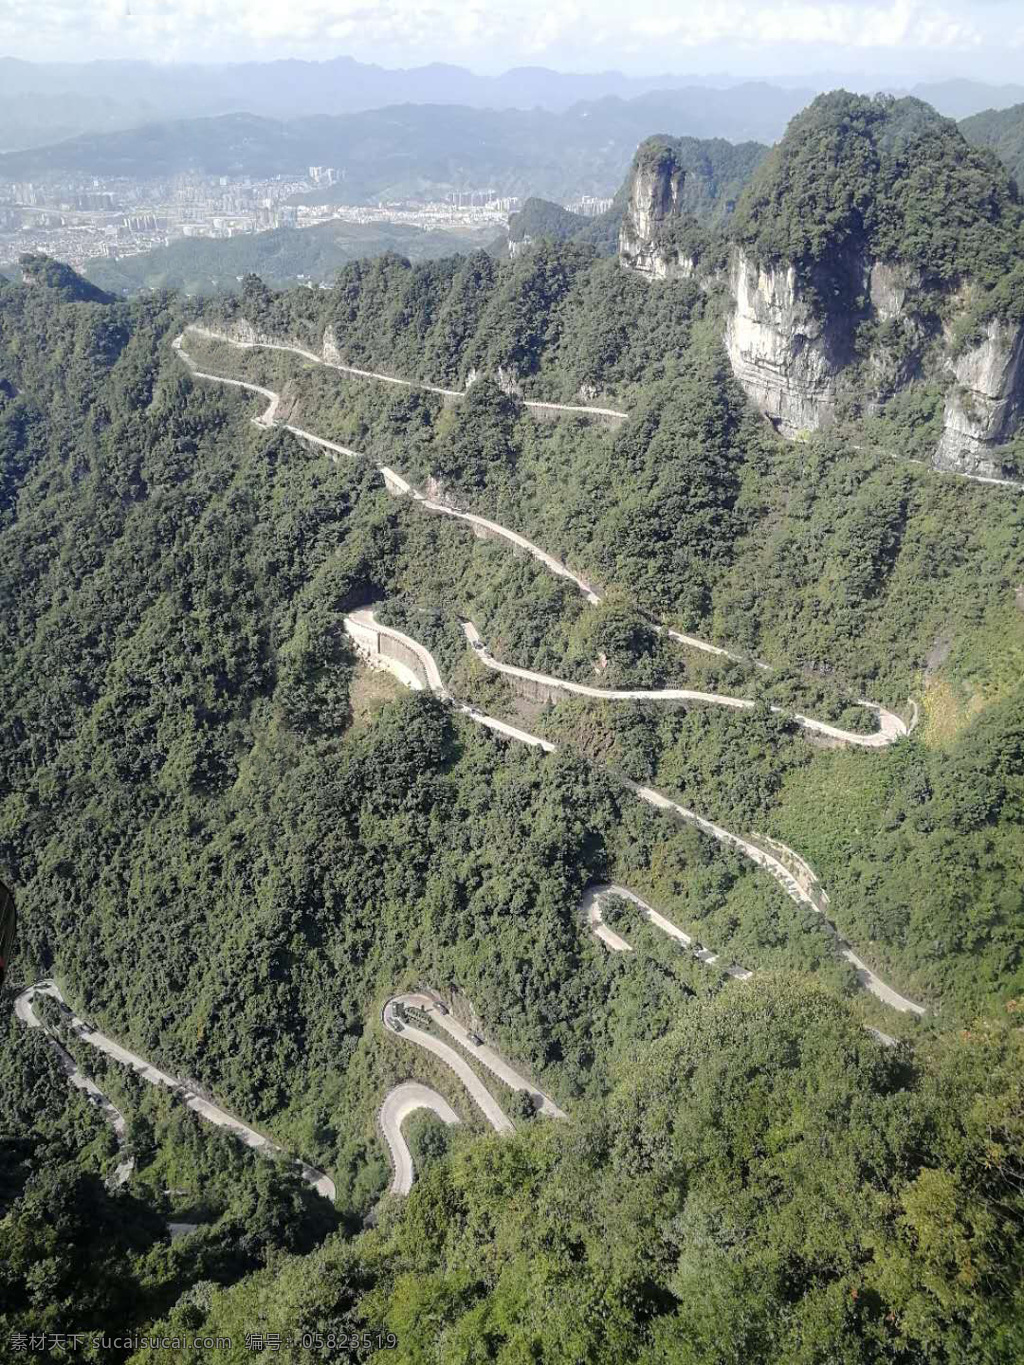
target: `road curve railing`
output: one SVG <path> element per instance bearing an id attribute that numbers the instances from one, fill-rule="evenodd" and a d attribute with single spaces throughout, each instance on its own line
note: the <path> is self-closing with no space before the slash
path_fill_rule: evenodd
<path id="1" fill-rule="evenodd" d="M 37 996 L 49 996 L 58 1002 L 73 1033 L 84 1042 L 121 1064 L 126 1065 L 148 1083 L 165 1087 L 177 1095 L 200 1117 L 230 1133 L 252 1149 L 271 1155 L 283 1155 L 282 1149 L 266 1137 L 185 1084 L 119 1044 L 71 1012 L 55 980 L 46 979 L 26 988 L 15 999 L 16 1016 L 30 1028 L 42 1028 L 52 1040 L 57 1041 L 52 1032 L 35 1014 L 32 1003 Z M 333 1201 L 336 1197 L 335 1184 L 325 1173 L 297 1159 L 296 1164 L 306 1182 L 322 1196 Z M 69 1075 L 72 1084 L 99 1096 L 124 1124 L 123 1118 L 88 1078 L 76 1068 L 80 1081 Z"/>

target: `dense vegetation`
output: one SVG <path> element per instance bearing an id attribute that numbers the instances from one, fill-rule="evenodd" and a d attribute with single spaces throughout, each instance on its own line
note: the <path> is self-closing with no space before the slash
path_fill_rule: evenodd
<path id="1" fill-rule="evenodd" d="M 567 210 L 555 203 L 532 196 L 522 205 L 521 209 L 509 216 L 508 241 L 513 247 L 543 240 L 562 241 L 574 240 L 592 244 L 604 255 L 614 255 L 617 249 L 619 229 L 622 217 L 622 204 L 618 202 L 605 212 L 592 218 Z"/>
<path id="2" fill-rule="evenodd" d="M 175 289 L 191 294 L 210 294 L 238 289 L 240 278 L 253 271 L 273 285 L 297 285 L 305 281 L 316 284 L 333 279 L 341 267 L 351 261 L 391 251 L 415 262 L 487 245 L 490 232 L 428 230 L 385 222 L 373 224 L 331 221 L 302 229 L 284 228 L 221 240 L 192 237 L 130 257 L 97 259 L 86 266 L 87 277 L 105 290 L 129 295 L 141 290 Z"/>
<path id="3" fill-rule="evenodd" d="M 761 259 L 793 261 L 813 278 L 813 268 L 826 263 L 833 279 L 859 257 L 899 262 L 920 273 L 926 287 L 949 289 L 967 277 L 984 292 L 979 313 L 1024 319 L 1024 268 L 1019 261 L 1024 220 L 1016 186 L 992 152 L 972 146 L 954 124 L 917 99 L 859 96 L 840 91 L 820 96 L 792 122 L 782 142 L 767 157 L 738 205 L 731 232 Z M 847 289 L 833 306 L 849 309 L 852 300 Z"/>
<path id="4" fill-rule="evenodd" d="M 91 1331 L 117 1324 L 232 1334 L 241 1361 L 247 1332 L 392 1330 L 402 1359 L 850 1363 L 1009 1365 L 1021 1356 L 1021 1059 L 1014 1015 L 1021 985 L 1024 619 L 1012 596 L 1023 570 L 1020 504 L 846 448 L 840 435 L 785 449 L 753 418 L 730 379 L 695 286 L 646 286 L 578 243 L 547 244 L 506 265 L 483 254 L 414 266 L 393 257 L 344 269 L 334 290 L 277 295 L 249 278 L 238 301 L 202 308 L 167 295 L 127 302 L 82 301 L 73 275 L 40 267 L 31 286 L 0 285 L 0 872 L 17 889 L 22 925 L 7 995 L 44 971 L 112 1035 L 209 1090 L 336 1179 L 338 1210 L 321 1206 L 285 1167 L 253 1158 L 111 1064 L 96 1076 L 126 1114 L 138 1171 L 121 1191 L 104 1188 L 119 1158 L 110 1131 L 69 1089 L 44 1039 L 9 1018 L 0 1053 L 0 1328 Z M 406 695 L 357 665 L 340 623 L 347 609 L 383 599 L 385 612 L 431 646 L 456 691 L 523 720 L 521 703 L 459 644 L 456 617 L 471 613 L 497 656 L 584 677 L 602 655 L 608 682 L 691 677 L 845 715 L 853 688 L 898 703 L 911 687 L 926 703 L 919 736 L 882 754 L 817 750 L 763 706 L 751 713 L 566 704 L 525 714 L 563 742 L 552 757 L 500 742 L 431 697 Z M 459 384 L 481 372 L 461 402 L 340 376 L 281 353 L 243 353 L 196 340 L 204 365 L 281 385 L 293 416 L 520 528 L 612 589 L 598 609 L 535 564 L 385 493 L 371 460 L 332 464 L 286 432 L 255 429 L 244 393 L 191 380 L 169 343 L 189 319 L 254 325 L 319 347 L 329 326 L 347 359 Z M 484 1137 L 454 1077 L 379 1027 L 385 996 L 424 982 L 478 1012 L 483 1028 L 571 1112 L 560 1125 L 522 1118 L 512 1139 Z M 864 998 L 817 916 L 799 911 L 770 878 L 632 795 L 620 777 L 652 778 L 702 810 L 787 839 L 819 868 L 842 930 L 932 1007 L 922 1027 Z M 373 1116 L 390 1085 L 412 1074 L 442 1090 L 466 1122 L 453 1134 L 416 1136 L 422 1178 L 410 1199 L 381 1205 L 376 1229 L 360 1230 L 388 1175 Z M 611 876 L 634 888 L 756 980 L 728 983 L 627 911 L 619 924 L 636 951 L 607 954 L 578 921 L 583 886 Z M 559 398 L 590 390 L 621 397 L 633 414 L 619 429 L 527 415 L 514 389 Z M 729 640 L 785 668 L 769 676 L 669 647 L 649 629 L 653 615 Z M 166 1220 L 203 1225 L 172 1246 Z M 882 1049 L 865 1021 L 908 1040 Z"/>
<path id="5" fill-rule="evenodd" d="M 456 501 L 526 533 L 613 593 L 602 609 L 587 608 L 576 591 L 552 578 L 535 606 L 526 584 L 533 575 L 509 563 L 498 591 L 478 579 L 423 576 L 396 623 L 432 647 L 447 677 L 470 689 L 458 616 L 472 618 L 499 659 L 607 686 L 685 685 L 765 700 L 855 728 L 868 718 L 851 700 L 867 695 L 900 710 L 909 692 L 923 699 L 927 742 L 913 763 L 901 747 L 882 754 L 822 754 L 776 725 L 715 711 L 559 705 L 547 724 L 552 738 L 567 739 L 636 780 L 652 781 L 738 829 L 768 830 L 809 856 L 827 884 L 842 931 L 893 969 L 911 994 L 978 1004 L 995 984 L 1010 997 L 1020 989 L 1020 762 L 1020 679 L 1024 658 L 1024 620 L 1013 595 L 1022 568 L 1022 512 L 1018 500 L 952 483 L 865 453 L 854 456 L 837 436 L 796 448 L 780 446 L 749 421 L 720 361 L 698 337 L 674 382 L 650 386 L 640 429 L 631 421 L 615 435 L 583 424 L 537 422 L 482 378 L 456 408 L 263 353 L 209 346 L 197 352 L 214 372 L 243 373 L 285 389 L 300 421 L 384 461 L 402 449 L 404 471 L 420 483 L 437 477 Z M 745 648 L 778 666 L 769 674 L 666 645 L 646 623 L 663 616 L 684 629 Z M 491 710 L 503 705 L 491 676 L 474 698 Z"/>
<path id="6" fill-rule="evenodd" d="M 634 158 L 632 176 L 647 175 L 667 179 L 672 186 L 673 208 L 676 213 L 720 224 L 732 213 L 737 200 L 769 151 L 764 145 L 750 141 L 733 144 L 722 139 L 697 140 L 691 137 L 662 137 L 650 137 L 640 145 Z"/>
<path id="7" fill-rule="evenodd" d="M 960 129 L 969 142 L 977 146 L 987 148 L 994 152 L 1005 165 L 1019 187 L 1024 183 L 1024 105 L 1017 104 L 1005 109 L 990 109 L 961 120 Z"/>

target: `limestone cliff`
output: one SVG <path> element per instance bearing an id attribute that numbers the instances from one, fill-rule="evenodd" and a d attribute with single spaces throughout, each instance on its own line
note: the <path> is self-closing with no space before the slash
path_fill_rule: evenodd
<path id="1" fill-rule="evenodd" d="M 649 158 L 635 168 L 620 240 L 620 263 L 652 279 L 679 280 L 696 276 L 704 286 L 725 285 L 723 339 L 735 376 L 746 393 L 783 436 L 791 439 L 831 424 L 840 412 L 852 416 L 883 411 L 887 402 L 915 384 L 939 385 L 945 394 L 941 436 L 932 458 L 937 468 L 997 478 L 1003 470 L 998 447 L 1015 436 L 1024 418 L 1024 327 L 991 321 L 980 340 L 963 352 L 953 346 L 953 323 L 968 307 L 965 294 L 928 288 L 920 271 L 849 248 L 812 267 L 797 268 L 795 262 L 761 263 L 742 245 L 732 244 L 717 262 L 699 262 L 680 247 L 671 225 L 679 219 L 684 174 L 670 156 Z"/>
<path id="2" fill-rule="evenodd" d="M 667 221 L 678 216 L 683 171 L 667 151 L 662 157 L 646 161 L 635 169 L 631 184 L 627 209 L 621 226 L 619 250 L 622 263 L 652 278 L 678 278 L 681 272 L 678 256 L 663 239 L 663 228 Z"/>
<path id="3" fill-rule="evenodd" d="M 853 329 L 824 320 L 800 286 L 794 266 L 760 267 L 738 248 L 733 254 L 728 276 L 732 305 L 727 315 L 724 339 L 734 373 L 744 390 L 784 436 L 792 437 L 827 424 L 834 416 L 839 376 L 850 358 Z"/>
<path id="4" fill-rule="evenodd" d="M 1024 268 L 1019 249 L 1024 213 L 1018 189 L 995 159 L 970 146 L 955 125 L 918 100 L 860 96 L 838 90 L 821 96 L 792 122 L 783 140 L 743 178 L 740 165 L 717 149 L 712 158 L 676 139 L 654 137 L 639 147 L 624 195 L 628 205 L 621 231 L 620 261 L 649 278 L 671 281 L 695 276 L 721 309 L 722 336 L 738 383 L 784 436 L 792 438 L 833 422 L 877 415 L 894 444 L 909 442 L 942 468 L 997 477 L 1024 419 L 1024 322 L 1008 321 L 1024 292 Z"/>
<path id="5" fill-rule="evenodd" d="M 998 476 L 1002 467 L 993 449 L 1010 439 L 1017 432 L 1024 407 L 1024 329 L 993 321 L 988 324 L 983 340 L 951 362 L 954 383 L 947 394 L 943 420 L 943 432 L 933 460 L 937 467 L 986 476 Z"/>
<path id="6" fill-rule="evenodd" d="M 703 139 L 655 137 L 640 145 L 633 162 L 619 238 L 620 260 L 651 278 L 675 280 L 695 275 L 702 232 L 679 232 L 680 225 L 707 225 L 722 221 L 731 210 L 739 193 L 767 150 L 755 142 L 734 146 L 719 139 Z"/>

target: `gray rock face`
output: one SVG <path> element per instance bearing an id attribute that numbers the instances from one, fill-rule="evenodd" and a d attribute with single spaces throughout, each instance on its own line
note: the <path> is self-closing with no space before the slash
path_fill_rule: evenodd
<path id="1" fill-rule="evenodd" d="M 897 262 L 874 260 L 855 255 L 830 260 L 802 275 L 791 262 L 762 266 L 737 245 L 732 251 L 727 280 L 731 301 L 725 321 L 724 341 L 735 376 L 748 396 L 784 437 L 792 439 L 834 422 L 841 403 L 861 412 L 878 411 L 892 397 L 919 382 L 942 383 L 946 391 L 942 435 L 932 458 L 936 468 L 996 478 L 1002 473 L 999 448 L 1015 435 L 1024 421 L 1024 327 L 991 321 L 982 340 L 965 353 L 954 357 L 950 329 L 938 322 L 966 305 L 960 298 L 928 288 L 920 273 Z M 635 170 L 620 235 L 620 263 L 652 279 L 679 280 L 694 277 L 703 288 L 719 282 L 673 245 L 666 224 L 685 213 L 685 174 L 668 153 Z M 870 335 L 874 340 L 868 353 L 857 343 Z M 864 323 L 880 324 L 874 331 L 858 331 Z"/>
<path id="2" fill-rule="evenodd" d="M 662 225 L 668 220 L 678 216 L 684 172 L 676 166 L 643 168 L 634 176 L 628 204 L 620 231 L 619 252 L 622 263 L 650 278 L 668 279 L 687 278 L 693 273 L 693 263 L 659 242 Z"/>
<path id="3" fill-rule="evenodd" d="M 801 292 L 794 267 L 759 267 L 740 249 L 734 251 L 728 279 L 734 304 L 726 320 L 725 343 L 735 375 L 750 398 L 784 436 L 791 437 L 827 424 L 834 418 L 838 377 L 843 367 L 849 340 L 824 321 Z"/>
<path id="4" fill-rule="evenodd" d="M 940 468 L 992 477 L 1000 474 L 1001 468 L 992 448 L 1009 440 L 1018 428 L 1024 406 L 1024 329 L 991 320 L 982 341 L 952 362 L 954 382 L 947 395 L 944 413 L 944 430 L 934 457 L 934 464 Z"/>

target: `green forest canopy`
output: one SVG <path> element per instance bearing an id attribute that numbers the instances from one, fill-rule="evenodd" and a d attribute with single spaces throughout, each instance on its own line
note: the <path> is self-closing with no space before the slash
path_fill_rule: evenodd
<path id="1" fill-rule="evenodd" d="M 241 1361 L 245 1331 L 391 1329 L 403 1358 L 684 1361 L 1013 1362 L 1021 1357 L 1020 835 L 1023 773 L 1019 504 L 846 450 L 836 436 L 787 450 L 750 418 L 707 331 L 697 290 L 646 290 L 581 247 L 566 244 L 505 267 L 487 259 L 352 267 L 323 299 L 248 291 L 274 329 L 314 338 L 329 320 L 355 353 L 377 360 L 392 339 L 450 376 L 470 357 L 512 360 L 535 391 L 573 393 L 584 375 L 629 393 L 636 415 L 618 432 L 533 420 L 487 387 L 456 409 L 253 354 L 330 428 L 429 471 L 447 453 L 451 488 L 589 564 L 627 597 L 587 624 L 578 600 L 540 570 L 386 495 L 370 463 L 330 464 L 285 432 L 256 430 L 244 394 L 191 381 L 169 341 L 201 308 L 168 295 L 129 304 L 77 301 L 65 275 L 0 288 L 0 870 L 18 889 L 24 924 L 11 988 L 52 969 L 80 1008 L 145 1055 L 203 1083 L 337 1179 L 335 1216 L 282 1171 L 203 1129 L 172 1100 L 110 1068 L 104 1082 L 129 1114 L 139 1170 L 121 1193 L 103 1187 L 118 1158 L 109 1129 L 71 1092 L 44 1041 L 8 1015 L 0 1058 L 4 1124 L 0 1280 L 5 1332 L 31 1322 L 91 1331 L 116 1322 L 233 1334 Z M 359 701 L 363 684 L 339 623 L 346 609 L 381 597 L 438 615 L 471 601 L 496 650 L 549 650 L 554 669 L 607 646 L 619 671 L 657 667 L 641 611 L 732 634 L 779 665 L 923 695 L 921 735 L 881 755 L 818 751 L 774 724 L 704 712 L 550 717 L 576 739 L 552 758 L 496 742 L 428 696 Z M 376 1023 L 384 996 L 424 980 L 477 1006 L 491 1036 L 570 1110 L 567 1124 L 528 1123 L 509 1141 L 480 1135 L 450 1074 L 428 1075 L 468 1120 L 405 1202 L 382 1206 L 377 1229 L 361 1230 L 388 1177 L 373 1119 L 382 1096 L 418 1062 Z M 825 936 L 752 867 L 634 800 L 617 775 L 645 768 L 671 791 L 782 835 L 823 873 L 839 924 L 939 1007 L 894 1050 L 864 1030 L 864 1003 Z M 613 874 L 694 928 L 703 917 L 758 970 L 749 987 L 726 984 L 650 931 L 631 954 L 607 955 L 577 920 L 585 882 Z M 171 1247 L 163 1220 L 192 1210 L 203 1229 Z"/>

